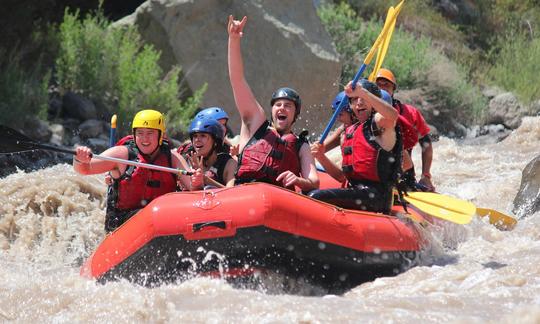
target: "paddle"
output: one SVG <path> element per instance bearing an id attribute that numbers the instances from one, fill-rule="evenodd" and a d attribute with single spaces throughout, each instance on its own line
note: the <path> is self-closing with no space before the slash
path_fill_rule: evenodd
<path id="1" fill-rule="evenodd" d="M 517 224 L 517 220 L 514 218 L 492 209 L 476 207 L 476 215 L 482 217 L 489 216 L 489 222 L 500 230 L 512 230 L 515 226 Z M 427 191 L 427 187 L 419 183 L 416 183 L 417 188 L 424 191 Z M 449 197 L 438 193 L 434 193 L 444 197 Z"/>
<path id="2" fill-rule="evenodd" d="M 381 67 L 388 49 L 389 45 L 396 22 L 396 20 L 390 21 L 390 17 L 392 16 L 394 11 L 394 7 L 389 7 L 388 11 L 384 26 L 391 24 L 387 33 L 387 34 L 382 43 L 379 47 L 374 68 L 372 72 L 368 78 L 368 81 L 375 82 L 376 76 L 378 72 Z"/>
<path id="3" fill-rule="evenodd" d="M 39 149 L 75 155 L 75 151 L 62 148 L 53 145 L 38 143 L 13 129 L 3 125 L 0 125 L 0 154 L 18 153 L 22 152 L 35 150 Z M 194 173 L 184 170 L 171 168 L 116 158 L 98 155 L 93 155 L 93 158 L 107 161 L 116 162 L 122 164 L 142 167 L 154 170 L 173 173 L 176 174 L 191 175 Z"/>
<path id="4" fill-rule="evenodd" d="M 404 195 L 404 199 L 422 211 L 435 217 L 458 224 L 466 224 L 470 222 L 476 211 L 476 207 L 470 202 L 451 197 L 429 192 L 408 192 Z"/>
<path id="5" fill-rule="evenodd" d="M 513 229 L 517 223 L 517 220 L 514 218 L 492 209 L 483 208 L 477 207 L 476 210 L 476 214 L 481 217 L 488 216 L 490 224 L 494 225 L 498 229 L 502 231 L 509 231 Z"/>
<path id="6" fill-rule="evenodd" d="M 399 13 L 405 0 L 402 0 L 394 10 L 392 15 L 389 19 L 390 23 L 384 26 L 381 32 L 378 36 L 372 47 L 366 56 L 362 65 L 361 65 L 352 82 L 352 87 L 354 89 L 362 74 L 367 66 L 371 61 L 376 51 L 386 36 L 391 26 L 391 22 L 396 20 Z M 334 112 L 328 124 L 322 134 L 319 143 L 323 144 L 325 140 L 343 108 L 348 104 L 348 100 L 342 100 Z"/>
<path id="7" fill-rule="evenodd" d="M 115 146 L 116 140 L 116 130 L 117 116 L 118 115 L 114 114 L 111 119 L 110 135 L 109 140 L 109 147 L 111 147 Z"/>

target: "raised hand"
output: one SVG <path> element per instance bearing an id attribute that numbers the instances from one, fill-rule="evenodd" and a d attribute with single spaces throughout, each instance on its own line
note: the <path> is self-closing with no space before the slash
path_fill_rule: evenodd
<path id="1" fill-rule="evenodd" d="M 191 189 L 194 190 L 202 189 L 204 186 L 204 172 L 203 168 L 204 162 L 204 157 L 202 156 L 198 156 L 196 153 L 192 152 L 189 156 L 189 158 L 192 170 L 194 173 L 191 177 Z"/>
<path id="2" fill-rule="evenodd" d="M 235 144 L 237 145 L 231 145 L 229 154 L 232 156 L 237 156 L 239 153 L 239 144 Z"/>
<path id="3" fill-rule="evenodd" d="M 229 37 L 234 37 L 239 38 L 243 36 L 243 29 L 247 21 L 247 17 L 245 16 L 243 17 L 241 21 L 235 20 L 234 19 L 232 15 L 229 15 L 228 24 L 228 29 Z"/>
<path id="4" fill-rule="evenodd" d="M 310 149 L 313 156 L 317 159 L 318 159 L 324 155 L 326 151 L 325 145 L 321 143 L 317 142 L 316 142 L 312 144 L 311 143 Z"/>

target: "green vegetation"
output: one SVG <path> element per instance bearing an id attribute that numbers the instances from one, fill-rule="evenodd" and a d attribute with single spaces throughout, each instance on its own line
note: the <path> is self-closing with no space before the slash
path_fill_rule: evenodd
<path id="1" fill-rule="evenodd" d="M 0 124 L 10 125 L 14 127 L 22 127 L 27 117 L 37 116 L 42 119 L 46 118 L 48 99 L 48 89 L 49 74 L 41 72 L 39 62 L 28 70 L 23 69 L 19 60 L 20 54 L 17 50 L 10 53 L 0 52 L 0 92 Z"/>
<path id="2" fill-rule="evenodd" d="M 499 52 L 494 54 L 495 65 L 489 70 L 489 76 L 493 83 L 505 89 L 514 92 L 524 103 L 529 103 L 540 98 L 540 37 L 531 40 L 527 35 L 517 35 L 510 41 L 504 42 Z"/>
<path id="3" fill-rule="evenodd" d="M 351 80 L 382 29 L 382 23 L 373 19 L 365 22 L 359 17 L 355 13 L 348 4 L 342 3 L 336 6 L 328 5 L 324 6 L 319 10 L 319 15 L 333 39 L 339 54 L 344 64 L 341 83 Z M 426 60 L 431 43 L 428 38 L 424 37 L 417 39 L 412 35 L 398 29 L 393 33 L 392 42 L 385 60 L 385 66 L 392 66 L 393 72 L 401 77 L 399 81 L 400 87 L 408 87 L 418 83 L 416 70 L 425 70 L 432 64 L 430 60 Z M 417 67 L 414 71 L 412 66 Z"/>
<path id="4" fill-rule="evenodd" d="M 458 108 L 460 120 L 467 124 L 478 121 L 482 114 L 483 109 L 487 106 L 485 99 L 478 95 L 479 90 L 468 78 L 470 70 L 451 61 L 439 50 L 434 47 L 431 38 L 422 35 L 417 36 L 398 27 L 393 33 L 392 40 L 383 65 L 392 69 L 397 78 L 400 89 L 423 87 L 427 95 L 441 106 L 448 108 Z M 383 19 L 377 20 L 373 19 L 366 21 L 356 14 L 349 4 L 342 2 L 336 5 L 324 5 L 319 11 L 319 15 L 333 39 L 345 65 L 342 75 L 342 83 L 352 79 L 365 55 L 371 47 L 382 28 Z M 364 72 L 365 77 L 370 73 Z"/>
<path id="5" fill-rule="evenodd" d="M 56 63 L 58 81 L 63 91 L 69 90 L 83 94 L 91 99 L 100 101 L 113 112 L 117 113 L 120 121 L 130 121 L 135 113 L 140 109 L 153 108 L 166 113 L 173 118 L 168 123 L 168 129 L 185 130 L 191 117 L 199 105 L 206 87 L 199 89 L 191 99 L 182 102 L 179 98 L 178 78 L 181 70 L 177 66 L 164 77 L 162 69 L 158 65 L 160 54 L 151 45 L 143 45 L 139 35 L 133 27 L 119 28 L 112 28 L 109 22 L 100 11 L 93 15 L 88 14 L 81 21 L 78 12 L 72 13 L 66 10 L 64 20 L 60 26 L 60 48 Z"/>

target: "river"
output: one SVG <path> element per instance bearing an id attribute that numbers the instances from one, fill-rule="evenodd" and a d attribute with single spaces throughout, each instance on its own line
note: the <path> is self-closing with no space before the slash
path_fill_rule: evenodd
<path id="1" fill-rule="evenodd" d="M 69 164 L 56 166 L 30 173 L 19 172 L 0 179 L 0 322 L 44 322 L 67 323 L 79 322 L 224 323 L 324 323 L 333 322 L 375 323 L 386 322 L 409 323 L 469 323 L 473 322 L 522 323 L 540 323 L 540 213 L 521 218 L 513 231 L 499 231 L 484 219 L 476 218 L 468 225 L 443 224 L 432 228 L 429 237 L 429 248 L 423 252 L 420 265 L 394 277 L 380 278 L 357 287 L 341 296 L 328 295 L 313 297 L 255 290 L 238 289 L 218 279 L 200 278 L 152 289 L 137 286 L 125 281 L 99 284 L 79 276 L 79 268 L 82 262 L 95 248 L 104 236 L 103 228 L 105 187 L 102 176 L 82 176 L 75 174 Z M 439 192 L 472 201 L 475 205 L 495 209 L 511 215 L 512 202 L 519 188 L 522 168 L 540 152 L 540 118 L 525 118 L 522 126 L 500 143 L 472 144 L 443 137 L 434 144 L 434 162 L 432 173 Z M 415 164 L 420 166 L 418 154 L 414 153 Z"/>

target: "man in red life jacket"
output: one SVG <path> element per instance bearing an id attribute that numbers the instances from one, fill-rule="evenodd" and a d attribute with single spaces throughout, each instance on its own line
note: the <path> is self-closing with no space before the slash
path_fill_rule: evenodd
<path id="1" fill-rule="evenodd" d="M 128 166 L 124 164 L 92 158 L 93 153 L 89 147 L 79 146 L 76 150 L 73 163 L 74 170 L 80 174 L 87 175 L 109 172 L 113 180 L 112 189 L 109 193 L 107 211 L 105 223 L 105 231 L 111 232 L 125 222 L 141 208 L 157 197 L 166 193 L 177 191 L 177 181 L 180 181 L 183 187 L 190 188 L 193 181 L 196 186 L 202 181 L 202 175 L 192 178 L 184 175 L 180 176 L 166 172 L 152 170 L 141 167 Z M 165 122 L 162 114 L 154 110 L 142 110 L 135 115 L 132 125 L 133 135 L 129 138 L 122 139 L 123 144 L 111 147 L 100 155 L 126 160 L 134 160 L 138 162 L 180 169 L 186 169 L 187 165 L 185 160 L 176 154 L 171 154 L 171 149 L 164 139 L 165 133 Z"/>
<path id="2" fill-rule="evenodd" d="M 422 150 L 422 172 L 421 177 L 418 183 L 424 190 L 434 192 L 435 188 L 431 180 L 431 175 L 430 171 L 433 157 L 433 149 L 429 133 L 430 133 L 430 129 L 419 110 L 418 110 L 413 106 L 401 103 L 400 101 L 393 97 L 394 93 L 397 88 L 397 83 L 394 74 L 388 69 L 381 68 L 378 72 L 376 79 L 377 85 L 391 94 L 393 99 L 393 106 L 398 110 L 399 114 L 409 121 L 413 125 L 416 130 Z M 415 183 L 415 176 L 414 167 L 413 167 L 405 171 L 403 178 L 409 187 L 413 189 L 417 187 Z M 411 148 L 408 153 L 411 154 L 412 150 Z"/>
<path id="3" fill-rule="evenodd" d="M 300 112 L 301 106 L 301 100 L 297 92 L 290 88 L 280 88 L 273 93 L 271 101 L 272 109 L 271 117 L 272 125 L 267 121 L 264 110 L 254 96 L 245 78 L 240 42 L 247 19 L 246 16 L 239 22 L 229 15 L 228 30 L 229 37 L 228 44 L 228 53 L 229 75 L 237 108 L 242 121 L 240 134 L 238 168 L 236 175 L 236 184 L 255 181 L 271 183 L 292 189 L 296 186 L 305 192 L 318 188 L 319 182 L 314 162 L 309 146 L 306 141 L 292 133 L 292 126 Z"/>
<path id="4" fill-rule="evenodd" d="M 344 208 L 388 213 L 391 208 L 393 195 L 392 190 L 397 181 L 401 168 L 402 144 L 402 138 L 396 123 L 398 119 L 398 113 L 391 105 L 380 98 L 381 94 L 379 88 L 374 84 L 364 79 L 359 82 L 353 91 L 351 82 L 346 86 L 345 92 L 350 99 L 350 106 L 357 120 L 355 124 L 347 127 L 342 138 L 341 147 L 343 159 L 341 169 L 325 156 L 323 152 L 318 153 L 317 159 L 329 174 L 340 182 L 347 180 L 349 187 L 311 191 L 309 196 Z"/>

